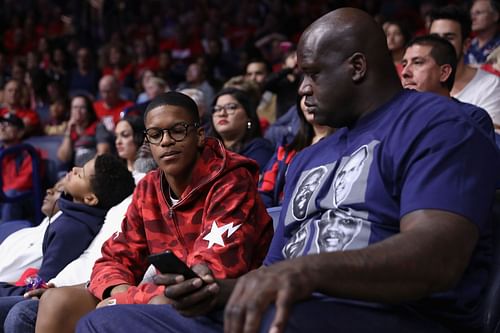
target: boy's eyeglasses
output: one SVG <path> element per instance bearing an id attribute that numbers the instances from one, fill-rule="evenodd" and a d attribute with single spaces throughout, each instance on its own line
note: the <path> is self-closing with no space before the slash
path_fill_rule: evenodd
<path id="1" fill-rule="evenodd" d="M 217 105 L 213 107 L 212 112 L 213 115 L 220 115 L 223 110 L 228 114 L 226 115 L 234 115 L 237 109 L 238 110 L 240 107 L 240 105 L 236 103 L 229 103 L 222 106 Z"/>
<path id="2" fill-rule="evenodd" d="M 146 129 L 144 132 L 147 142 L 156 145 L 160 144 L 164 137 L 164 133 L 167 132 L 170 138 L 176 142 L 183 141 L 187 136 L 189 127 L 198 128 L 199 124 L 198 123 L 188 124 L 184 123 L 180 123 L 173 126 L 169 128 L 162 128 L 154 127 Z"/>

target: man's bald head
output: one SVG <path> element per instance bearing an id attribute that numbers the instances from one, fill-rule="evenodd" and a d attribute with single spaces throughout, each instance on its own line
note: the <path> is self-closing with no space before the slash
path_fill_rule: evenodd
<path id="1" fill-rule="evenodd" d="M 299 89 L 299 93 L 306 96 L 306 105 L 310 107 L 315 115 L 315 119 L 321 124 L 338 127 L 353 125 L 358 118 L 389 99 L 401 86 L 387 47 L 385 35 L 382 29 L 373 19 L 370 15 L 360 10 L 352 8 L 342 8 L 324 15 L 313 23 L 303 34 L 298 46 L 298 62 L 304 73 L 304 80 Z"/>
<path id="2" fill-rule="evenodd" d="M 387 66 L 391 63 L 389 50 L 387 48 L 386 37 L 380 25 L 368 14 L 361 10 L 353 8 L 342 8 L 331 12 L 321 17 L 310 25 L 304 33 L 300 43 L 307 42 L 319 49 L 325 47 L 330 51 L 342 54 L 345 59 L 356 52 L 360 52 L 372 58 L 380 58 L 384 59 Z"/>
<path id="3" fill-rule="evenodd" d="M 114 76 L 110 75 L 105 75 L 100 79 L 99 84 L 99 93 L 101 98 L 109 107 L 113 107 L 119 100 L 119 94 L 120 86 L 118 80 Z"/>

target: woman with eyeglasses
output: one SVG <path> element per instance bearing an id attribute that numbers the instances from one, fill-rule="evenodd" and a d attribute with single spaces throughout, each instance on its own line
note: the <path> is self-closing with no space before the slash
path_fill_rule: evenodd
<path id="1" fill-rule="evenodd" d="M 260 170 L 264 170 L 263 169 L 273 154 L 274 149 L 271 143 L 262 137 L 261 131 L 255 105 L 248 94 L 241 90 L 234 88 L 223 88 L 216 96 L 213 103 L 212 108 L 211 126 L 210 135 L 221 140 L 226 148 L 254 160 L 258 163 Z"/>
<path id="2" fill-rule="evenodd" d="M 144 134 L 145 126 L 142 117 L 134 116 L 127 116 L 118 122 L 115 128 L 115 145 L 118 156 L 126 161 L 128 170 L 134 173 L 134 163 L 137 157 L 137 154 L 144 141 Z"/>

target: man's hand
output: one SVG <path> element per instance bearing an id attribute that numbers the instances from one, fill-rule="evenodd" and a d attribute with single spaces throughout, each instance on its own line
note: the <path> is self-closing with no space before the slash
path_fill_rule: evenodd
<path id="1" fill-rule="evenodd" d="M 101 308 L 107 306 L 116 305 L 116 299 L 113 297 L 108 297 L 97 304 L 96 309 Z"/>
<path id="2" fill-rule="evenodd" d="M 257 332 L 260 327 L 262 316 L 272 302 L 276 307 L 275 317 L 270 327 L 270 332 L 276 333 L 284 331 L 291 307 L 295 303 L 310 296 L 314 289 L 307 276 L 307 271 L 303 266 L 304 260 L 299 259 L 292 262 L 285 261 L 269 267 L 262 267 L 246 274 L 239 279 L 226 307 L 224 317 L 224 333 L 250 333 Z"/>
<path id="3" fill-rule="evenodd" d="M 158 285 L 166 285 L 165 294 L 166 300 L 159 299 L 156 297 L 151 300 L 154 302 L 162 302 L 159 304 L 170 304 L 180 313 L 185 316 L 196 316 L 205 314 L 212 310 L 217 303 L 217 295 L 219 294 L 220 288 L 218 284 L 215 280 L 209 268 L 203 264 L 199 264 L 192 267 L 193 271 L 201 277 L 185 280 L 183 276 L 175 274 L 160 274 L 155 276 L 153 280 Z"/>
<path id="4" fill-rule="evenodd" d="M 39 299 L 45 291 L 49 288 L 55 288 L 55 286 L 53 283 L 49 283 L 46 288 L 40 288 L 28 291 L 23 296 L 24 298 Z"/>

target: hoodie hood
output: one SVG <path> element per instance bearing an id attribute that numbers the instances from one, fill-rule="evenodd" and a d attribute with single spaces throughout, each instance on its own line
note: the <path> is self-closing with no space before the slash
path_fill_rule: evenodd
<path id="1" fill-rule="evenodd" d="M 97 208 L 80 203 L 76 203 L 70 200 L 71 198 L 70 196 L 63 193 L 58 201 L 58 205 L 66 217 L 71 220 L 75 223 L 80 223 L 85 225 L 88 227 L 92 234 L 97 234 L 101 227 L 103 223 L 107 210 L 101 208 Z"/>

